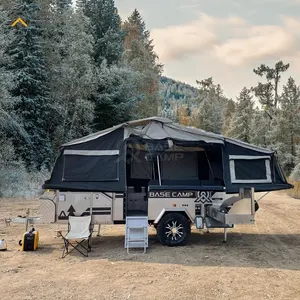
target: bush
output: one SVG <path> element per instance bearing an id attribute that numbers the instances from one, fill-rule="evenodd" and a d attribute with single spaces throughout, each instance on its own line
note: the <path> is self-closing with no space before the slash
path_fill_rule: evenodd
<path id="1" fill-rule="evenodd" d="M 300 164 L 297 164 L 294 168 L 292 172 L 291 171 L 290 179 L 293 181 L 300 181 Z"/>
<path id="2" fill-rule="evenodd" d="M 290 183 L 294 185 L 294 187 L 293 189 L 289 189 L 287 193 L 292 197 L 298 199 L 300 199 L 300 164 L 297 164 L 294 168 L 289 178 Z"/>
<path id="3" fill-rule="evenodd" d="M 300 199 L 300 181 L 290 181 L 290 183 L 294 185 L 294 188 L 293 189 L 289 189 L 287 192 L 289 196 L 294 197 L 292 198 Z"/>
<path id="4" fill-rule="evenodd" d="M 37 196 L 41 191 L 41 186 L 43 182 L 49 175 L 47 171 L 35 172 L 28 172 L 25 167 L 24 163 L 16 158 L 16 155 L 11 141 L 7 140 L 2 140 L 2 144 L 0 146 L 0 197 L 22 197 L 29 198 Z"/>

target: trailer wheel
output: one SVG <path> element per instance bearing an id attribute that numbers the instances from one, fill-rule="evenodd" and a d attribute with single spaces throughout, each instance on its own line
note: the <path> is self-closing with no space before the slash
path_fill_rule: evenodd
<path id="1" fill-rule="evenodd" d="M 181 214 L 177 213 L 169 213 L 162 218 L 159 222 L 157 226 L 157 235 L 159 240 L 161 244 L 169 246 L 182 246 L 187 244 L 188 240 L 191 230 L 190 222 L 186 217 Z"/>

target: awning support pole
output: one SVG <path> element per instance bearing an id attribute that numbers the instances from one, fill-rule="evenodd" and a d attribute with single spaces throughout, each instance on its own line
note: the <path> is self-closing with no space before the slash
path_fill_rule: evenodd
<path id="1" fill-rule="evenodd" d="M 93 193 L 91 193 L 90 196 L 90 213 L 92 226 L 94 226 L 93 221 Z M 91 234 L 90 241 L 90 245 L 92 248 L 92 236 Z"/>
<path id="2" fill-rule="evenodd" d="M 157 160 L 158 174 L 159 184 L 161 187 L 161 181 L 160 166 L 159 157 L 157 154 Z"/>

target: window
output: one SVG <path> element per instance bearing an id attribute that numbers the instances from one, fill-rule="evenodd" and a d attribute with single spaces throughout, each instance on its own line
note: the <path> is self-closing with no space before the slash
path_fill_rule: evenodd
<path id="1" fill-rule="evenodd" d="M 198 165 L 197 152 L 165 152 L 161 157 L 160 162 L 161 160 L 162 179 L 169 179 L 180 180 L 178 179 L 191 180 L 198 179 Z"/>
<path id="2" fill-rule="evenodd" d="M 76 182 L 83 182 L 118 181 L 119 150 L 64 150 L 64 164 L 63 181 Z"/>
<path id="3" fill-rule="evenodd" d="M 270 158 L 269 156 L 250 156 L 234 155 L 230 155 L 229 157 L 231 181 L 233 183 L 271 183 L 272 181 L 271 177 Z"/>

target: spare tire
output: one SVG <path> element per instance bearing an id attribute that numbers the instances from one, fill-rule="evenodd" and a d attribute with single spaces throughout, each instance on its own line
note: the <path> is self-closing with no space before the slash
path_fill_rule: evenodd
<path id="1" fill-rule="evenodd" d="M 161 244 L 169 246 L 182 246 L 187 244 L 190 235 L 191 229 L 190 221 L 183 215 L 179 213 L 170 213 L 163 216 L 163 217 L 159 222 L 157 226 L 157 235 L 159 240 Z"/>

